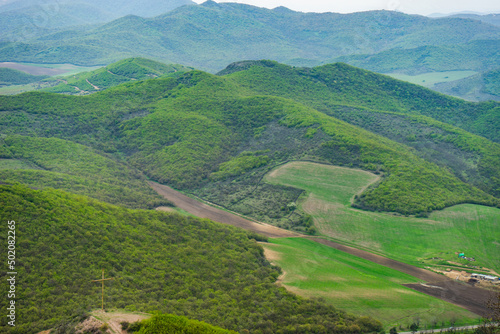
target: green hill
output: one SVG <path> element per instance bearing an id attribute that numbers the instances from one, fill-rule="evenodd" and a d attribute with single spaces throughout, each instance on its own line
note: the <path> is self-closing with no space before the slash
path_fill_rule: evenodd
<path id="1" fill-rule="evenodd" d="M 55 32 L 26 41 L 17 41 L 0 45 L 0 61 L 26 61 L 38 63 L 106 64 L 128 57 L 144 56 L 170 63 L 178 63 L 210 71 L 220 70 L 229 63 L 245 59 L 271 59 L 296 65 L 322 63 L 338 56 L 357 54 L 371 54 L 395 48 L 409 49 L 428 45 L 435 46 L 461 44 L 481 40 L 499 40 L 500 28 L 477 21 L 456 18 L 430 19 L 425 17 L 386 11 L 376 11 L 348 14 L 295 12 L 281 7 L 272 10 L 235 3 L 218 3 L 208 1 L 200 5 L 184 6 L 162 15 L 148 19 L 137 16 L 126 16 L 98 27 L 90 27 L 82 31 L 72 30 Z M 371 22 L 367 30 L 366 22 Z"/>
<path id="2" fill-rule="evenodd" d="M 157 314 L 150 319 L 141 321 L 140 325 L 141 327 L 137 334 L 212 334 L 236 334 L 237 332 L 225 330 L 219 327 L 212 326 L 203 322 L 188 319 L 188 318 L 180 316 L 176 316 L 165 314 Z"/>
<path id="3" fill-rule="evenodd" d="M 153 191 L 146 182 L 146 178 L 139 172 L 124 164 L 80 144 L 55 138 L 40 138 L 16 135 L 0 138 L 0 179 L 6 182 L 20 182 L 29 186 L 39 188 L 56 188 L 91 197 L 110 203 L 132 208 L 153 208 L 163 205 L 173 206 L 170 202 L 165 200 Z"/>
<path id="4" fill-rule="evenodd" d="M 466 103 L 394 79 L 340 64 L 308 69 L 297 69 L 271 62 L 233 64 L 222 77 L 194 70 L 175 78 L 165 78 L 127 83 L 86 97 L 64 96 L 37 92 L 1 98 L 0 133 L 35 136 L 53 136 L 81 143 L 124 159 L 152 179 L 188 191 L 217 204 L 274 224 L 305 230 L 310 226 L 307 217 L 287 218 L 294 206 L 289 206 L 301 193 L 298 189 L 261 183 L 261 177 L 274 167 L 289 160 L 310 160 L 332 164 L 357 167 L 381 173 L 383 181 L 361 195 L 356 205 L 365 209 L 397 212 L 405 214 L 422 214 L 459 203 L 476 203 L 498 206 L 499 145 L 488 140 L 432 118 L 442 119 L 473 130 L 483 122 L 488 125 L 480 130 L 492 137 L 496 136 L 494 119 L 498 117 L 498 105 Z M 374 132 L 369 132 L 334 117 L 341 118 Z"/>
<path id="5" fill-rule="evenodd" d="M 105 285 L 105 307 L 147 312 L 159 311 L 184 316 L 240 332 L 277 332 L 286 330 L 292 333 L 310 332 L 329 333 L 348 327 L 352 332 L 373 332 L 382 330 L 380 322 L 367 318 L 357 318 L 339 311 L 323 302 L 296 297 L 274 283 L 280 272 L 278 268 L 270 265 L 264 257 L 262 248 L 243 230 L 204 220 L 159 212 L 126 209 L 57 190 L 33 190 L 24 186 L 1 184 L 0 189 L 0 215 L 15 223 L 1 225 L 2 242 L 6 243 L 8 226 L 14 226 L 16 245 L 16 327 L 7 326 L 7 317 L 1 317 L 0 333 L 34 333 L 68 323 L 93 308 L 101 307 L 101 285 L 91 282 L 102 274 L 104 268 L 107 276 L 115 279 Z M 1 308 L 6 309 L 9 298 L 3 298 L 0 302 Z M 9 284 L 4 278 L 0 284 L 5 292 Z M 148 323 L 143 332 L 156 325 L 154 320 Z"/>
<path id="6" fill-rule="evenodd" d="M 31 75 L 27 73 L 13 69 L 0 67 L 0 87 L 4 86 L 13 85 L 19 85 L 26 84 L 39 81 L 48 78 L 48 76 L 40 75 Z"/>
<path id="7" fill-rule="evenodd" d="M 140 80 L 168 75 L 178 75 L 192 69 L 179 65 L 173 64 L 169 65 L 143 58 L 129 58 L 109 65 L 105 67 L 89 72 L 80 73 L 69 77 L 57 78 L 59 84 L 53 87 L 43 89 L 43 91 L 58 93 L 81 94 L 85 94 L 102 90 L 133 80 Z"/>
<path id="8" fill-rule="evenodd" d="M 500 44 L 500 40 L 477 40 L 468 43 L 436 46 L 421 46 L 416 48 L 406 49 L 396 48 L 374 54 L 341 56 L 334 60 L 380 73 L 385 73 L 391 75 L 409 77 L 401 79 L 422 85 L 439 92 L 473 101 L 500 100 L 500 92 L 496 89 L 492 89 L 492 74 L 497 69 L 500 58 L 498 51 Z M 463 74 L 465 78 L 449 79 L 453 76 Z"/>
<path id="9" fill-rule="evenodd" d="M 499 145 L 454 127 L 456 126 L 498 142 L 500 130 L 499 115 L 500 105 L 494 102 L 480 103 L 470 103 L 439 94 L 417 86 L 342 64 L 327 65 L 311 69 L 303 68 L 293 68 L 272 62 L 245 62 L 233 64 L 221 72 L 245 87 L 263 93 L 282 96 L 306 104 L 328 115 L 335 117 L 413 148 L 418 156 L 450 169 L 457 177 L 498 197 L 497 169 Z"/>
<path id="10" fill-rule="evenodd" d="M 500 61 L 500 57 L 498 50 L 500 47 L 500 40 L 476 40 L 463 44 L 459 44 L 424 46 L 406 49 L 397 48 L 384 51 L 376 54 L 354 55 L 343 56 L 335 59 L 335 61 L 344 62 L 354 66 L 381 73 L 397 73 L 413 75 L 431 72 L 437 72 L 465 70 L 483 72 L 489 70 L 495 69 Z"/>
<path id="11" fill-rule="evenodd" d="M 23 42 L 44 34 L 53 32 L 63 29 L 73 29 L 77 31 L 85 25 L 94 25 L 108 22 L 126 15 L 132 14 L 147 17 L 153 17 L 167 12 L 184 5 L 191 5 L 195 3 L 189 0 L 168 0 L 164 1 L 152 0 L 142 1 L 140 4 L 121 0 L 106 0 L 102 1 L 90 0 L 79 2 L 65 0 L 59 1 L 25 0 L 16 0 L 4 5 L 0 6 L 0 29 L 2 33 L 0 41 L 10 41 Z"/>

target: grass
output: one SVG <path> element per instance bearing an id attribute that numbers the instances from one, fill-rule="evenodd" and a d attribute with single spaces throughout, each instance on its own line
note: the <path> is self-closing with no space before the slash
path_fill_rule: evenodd
<path id="1" fill-rule="evenodd" d="M 474 75 L 478 73 L 474 71 L 446 71 L 442 72 L 431 72 L 412 76 L 412 75 L 399 74 L 395 73 L 386 74 L 394 78 L 423 86 L 428 88 L 432 88 L 435 84 L 454 81 L 466 78 Z"/>
<path id="2" fill-rule="evenodd" d="M 282 166 L 265 177 L 265 181 L 305 189 L 307 194 L 299 203 L 300 209 L 313 216 L 316 227 L 320 234 L 376 252 L 397 260 L 422 267 L 439 264 L 442 260 L 460 262 L 455 253 L 464 251 L 467 256 L 476 258 L 474 265 L 483 266 L 498 271 L 500 267 L 500 210 L 497 208 L 468 204 L 457 205 L 441 211 L 435 211 L 427 218 L 417 218 L 358 210 L 350 207 L 350 199 L 365 186 L 376 180 L 376 175 L 363 171 L 305 162 L 295 162 Z M 464 264 L 471 264 L 467 261 L 462 260 Z"/>
<path id="3" fill-rule="evenodd" d="M 461 308 L 402 286 L 401 284 L 419 282 L 416 278 L 400 272 L 351 255 L 306 239 L 298 238 L 271 239 L 269 243 L 262 244 L 268 254 L 270 250 L 272 262 L 284 269 L 284 275 L 281 282 L 289 290 L 306 297 L 321 297 L 339 308 L 355 314 L 371 316 L 383 322 L 385 327 L 402 326 L 407 327 L 418 318 L 422 326 L 426 323 L 429 327 L 435 321 L 439 326 L 446 325 L 453 319 L 461 319 L 456 324 L 462 324 L 477 323 L 477 316 Z"/>

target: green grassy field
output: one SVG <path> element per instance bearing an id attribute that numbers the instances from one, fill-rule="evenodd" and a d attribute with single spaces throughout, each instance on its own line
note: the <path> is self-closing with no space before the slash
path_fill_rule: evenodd
<path id="1" fill-rule="evenodd" d="M 393 73 L 388 73 L 386 74 L 394 78 L 423 86 L 429 88 L 433 87 L 435 84 L 463 79 L 474 75 L 478 73 L 474 71 L 446 71 L 442 72 L 431 72 L 412 76 L 408 75 Z"/>
<path id="2" fill-rule="evenodd" d="M 477 316 L 461 308 L 402 286 L 401 284 L 406 283 L 419 282 L 416 278 L 400 272 L 351 255 L 306 239 L 298 238 L 271 239 L 269 244 L 262 244 L 272 262 L 283 268 L 284 272 L 281 282 L 289 290 L 303 296 L 310 297 L 321 297 L 330 302 L 337 307 L 352 313 L 371 316 L 383 322 L 384 326 L 388 328 L 395 326 L 406 328 L 412 323 L 419 320 L 422 327 L 441 326 L 448 326 L 453 319 L 458 324 L 478 323 Z"/>
<path id="3" fill-rule="evenodd" d="M 483 266 L 498 271 L 500 266 L 500 209 L 470 204 L 457 205 L 441 211 L 434 212 L 427 218 L 418 218 L 375 212 L 371 212 L 354 209 L 350 205 L 351 198 L 366 186 L 377 179 L 376 175 L 363 171 L 305 162 L 294 162 L 283 166 L 269 174 L 265 179 L 268 182 L 306 189 L 307 195 L 299 202 L 299 208 L 314 217 L 315 225 L 320 234 L 382 254 L 394 259 L 422 267 L 442 264 L 445 260 L 469 265 L 470 262 L 458 259 L 456 252 L 465 252 L 466 256 L 477 258 L 473 265 Z"/>

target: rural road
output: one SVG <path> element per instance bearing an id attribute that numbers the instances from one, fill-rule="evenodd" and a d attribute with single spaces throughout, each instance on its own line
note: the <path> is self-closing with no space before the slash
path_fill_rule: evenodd
<path id="1" fill-rule="evenodd" d="M 159 194 L 175 204 L 179 208 L 184 210 L 198 217 L 210 219 L 214 221 L 239 227 L 248 230 L 256 232 L 269 237 L 298 237 L 302 235 L 267 224 L 260 224 L 241 217 L 223 210 L 206 204 L 191 198 L 167 186 L 153 182 L 149 182 L 150 186 Z"/>
<path id="2" fill-rule="evenodd" d="M 161 195 L 173 203 L 179 208 L 201 218 L 207 218 L 221 223 L 228 224 L 259 233 L 268 237 L 304 237 L 314 241 L 353 255 L 402 272 L 417 278 L 428 283 L 405 284 L 410 288 L 462 307 L 481 316 L 489 315 L 489 311 L 486 305 L 493 295 L 491 291 L 474 287 L 451 279 L 433 272 L 365 251 L 317 237 L 309 237 L 266 224 L 260 224 L 246 219 L 226 211 L 208 205 L 186 196 L 170 187 L 153 182 L 149 182 L 150 186 Z"/>

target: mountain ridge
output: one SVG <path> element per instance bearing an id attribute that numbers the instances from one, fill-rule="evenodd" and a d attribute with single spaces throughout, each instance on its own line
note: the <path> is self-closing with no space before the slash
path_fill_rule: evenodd
<path id="1" fill-rule="evenodd" d="M 499 145 L 455 127 L 465 124 L 471 129 L 497 117 L 498 104 L 474 104 L 443 96 L 422 88 L 344 64 L 337 64 L 310 69 L 296 68 L 270 61 L 263 61 L 264 66 L 251 66 L 244 70 L 219 77 L 196 69 L 175 78 L 163 78 L 127 83 L 85 97 L 65 96 L 36 92 L 0 98 L 4 117 L 0 119 L 0 131 L 5 134 L 52 136 L 85 144 L 121 157 L 152 179 L 191 192 L 200 197 L 236 211 L 262 206 L 265 213 L 259 220 L 283 215 L 278 206 L 297 197 L 296 190 L 258 183 L 262 175 L 278 164 L 291 160 L 307 159 L 337 165 L 357 167 L 384 174 L 383 180 L 377 187 L 368 189 L 356 204 L 362 208 L 411 214 L 424 213 L 455 204 L 469 202 L 497 206 L 495 177 L 498 173 Z M 18 122 L 21 116 L 35 123 L 43 120 L 45 128 L 28 129 Z M 430 117 L 444 116 L 454 111 L 453 124 L 445 124 Z M 415 130 L 406 130 L 398 124 L 408 123 L 416 125 Z M 261 204 L 250 203 L 249 192 L 255 191 L 259 197 L 252 200 Z M 308 219 L 296 217 L 299 228 Z M 446 158 L 440 150 L 445 149 L 454 153 Z M 401 133 L 383 133 L 384 128 L 393 129 Z M 272 194 L 279 194 L 272 200 L 262 200 Z M 426 102 L 426 95 L 434 99 Z M 50 114 L 44 109 L 50 105 Z M 55 126 L 67 122 L 68 126 Z M 485 133 L 495 135 L 493 130 Z"/>
<path id="2" fill-rule="evenodd" d="M 68 40 L 60 34 L 47 35 L 24 44 L 9 43 L 0 48 L 0 59 L 39 62 L 68 62 L 76 64 L 107 63 L 129 56 L 145 55 L 165 61 L 178 63 L 206 70 L 215 71 L 223 69 L 228 63 L 244 59 L 272 59 L 282 62 L 299 62 L 303 59 L 319 62 L 341 55 L 378 52 L 396 47 L 409 48 L 427 45 L 441 45 L 453 43 L 465 43 L 479 39 L 500 39 L 500 28 L 473 20 L 455 19 L 435 19 L 386 11 L 377 11 L 349 14 L 321 13 L 301 13 L 290 11 L 272 10 L 246 5 L 227 3 L 213 5 L 206 3 L 200 5 L 184 6 L 162 15 L 149 19 L 136 20 L 126 19 L 126 25 L 123 18 L 85 32 L 77 32 Z M 78 49 L 79 53 L 67 53 L 69 47 Z M 369 27 L 365 22 L 371 22 Z"/>

